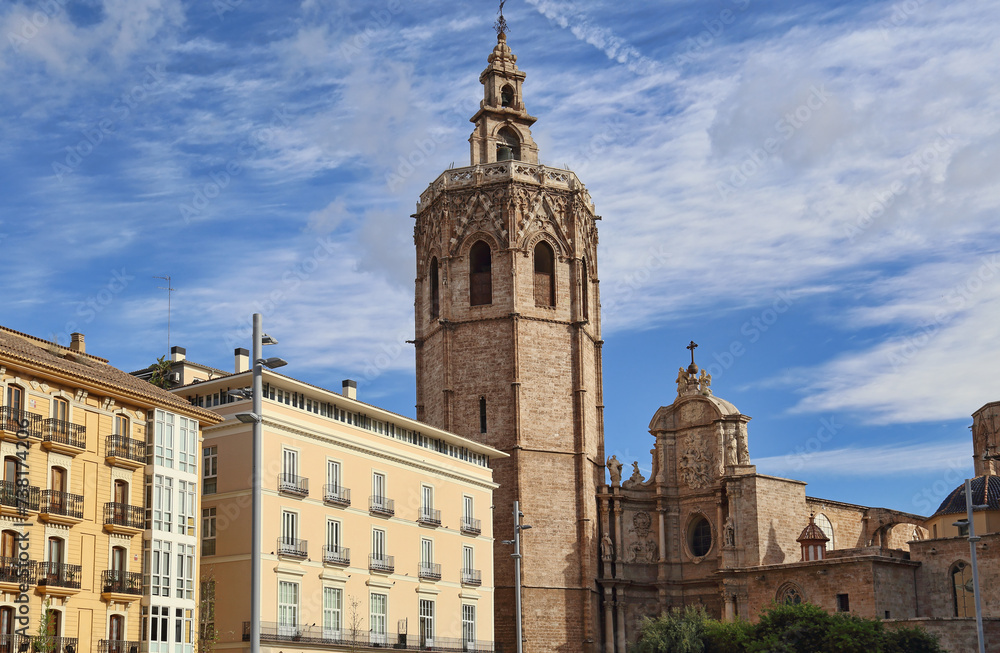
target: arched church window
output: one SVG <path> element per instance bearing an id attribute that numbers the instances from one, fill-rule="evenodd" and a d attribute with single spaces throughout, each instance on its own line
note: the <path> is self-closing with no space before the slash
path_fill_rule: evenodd
<path id="1" fill-rule="evenodd" d="M 501 107 L 512 107 L 514 99 L 514 92 L 513 88 L 509 85 L 505 85 L 501 90 Z"/>
<path id="2" fill-rule="evenodd" d="M 588 320 L 589 318 L 589 279 L 586 259 L 581 260 L 582 266 L 582 281 L 581 285 L 582 291 L 582 313 L 583 319 Z"/>
<path id="3" fill-rule="evenodd" d="M 702 557 L 708 554 L 712 547 L 712 530 L 711 525 L 705 517 L 699 515 L 691 524 L 689 528 L 688 543 L 691 553 L 696 557 Z"/>
<path id="4" fill-rule="evenodd" d="M 798 587 L 790 583 L 788 583 L 780 587 L 777 593 L 776 599 L 778 603 L 792 605 L 797 605 L 802 603 L 803 599 L 800 591 Z"/>
<path id="5" fill-rule="evenodd" d="M 834 533 L 831 521 L 823 514 L 821 513 L 816 516 L 814 522 L 829 540 L 826 543 L 826 550 L 832 550 L 835 548 L 834 541 Z"/>
<path id="6" fill-rule="evenodd" d="M 492 270 L 491 251 L 489 245 L 483 241 L 477 241 L 470 250 L 469 258 L 470 264 L 470 305 L 474 306 L 481 305 L 487 305 L 492 303 Z"/>
<path id="7" fill-rule="evenodd" d="M 430 317 L 435 318 L 439 316 L 440 304 L 439 271 L 437 257 L 432 257 L 430 264 L 429 282 L 430 284 Z"/>
<path id="8" fill-rule="evenodd" d="M 974 597 L 974 590 L 970 567 L 962 560 L 953 565 L 951 572 L 954 604 L 954 613 L 955 617 L 968 618 L 975 616 Z"/>
<path id="9" fill-rule="evenodd" d="M 543 240 L 534 247 L 534 297 L 536 306 L 555 307 L 554 253 L 552 247 Z"/>
<path id="10" fill-rule="evenodd" d="M 509 127 L 502 127 L 497 134 L 497 161 L 512 160 L 521 160 L 520 145 L 520 140 L 517 134 Z"/>

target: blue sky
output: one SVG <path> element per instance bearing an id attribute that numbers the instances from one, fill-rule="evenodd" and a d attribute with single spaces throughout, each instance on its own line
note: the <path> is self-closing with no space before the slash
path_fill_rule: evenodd
<path id="1" fill-rule="evenodd" d="M 761 2 L 742 0 L 611 3 L 522 0 L 508 2 L 509 42 L 528 77 L 523 90 L 543 164 L 571 167 L 588 186 L 601 216 L 599 270 L 603 306 L 607 451 L 649 470 L 648 419 L 675 396 L 674 379 L 689 340 L 700 342 L 697 359 L 714 373 L 714 390 L 750 416 L 751 453 L 761 472 L 808 480 L 810 495 L 928 514 L 971 470 L 970 413 L 997 395 L 1000 330 L 1000 183 L 998 6 L 994 2 Z M 172 344 L 186 346 L 190 358 L 230 370 L 233 346 L 248 344 L 248 316 L 259 310 L 293 376 L 335 389 L 342 378 L 357 378 L 361 398 L 405 414 L 413 414 L 412 289 L 414 270 L 411 218 L 419 192 L 449 165 L 468 165 L 469 119 L 482 98 L 478 77 L 494 44 L 495 3 L 292 1 L 50 0 L 0 4 L 0 281 L 5 290 L 0 324 L 66 344 L 71 330 L 86 333 L 89 350 L 130 371 L 166 353 L 166 294 L 156 276 L 173 277 Z"/>

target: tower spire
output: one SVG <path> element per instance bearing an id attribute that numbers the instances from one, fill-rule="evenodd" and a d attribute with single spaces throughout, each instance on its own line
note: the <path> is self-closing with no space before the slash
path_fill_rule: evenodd
<path id="1" fill-rule="evenodd" d="M 498 40 L 505 40 L 508 26 L 503 14 L 503 10 L 506 0 L 501 0 L 499 4 L 499 9 L 498 11 L 499 17 L 494 25 L 498 35 Z"/>

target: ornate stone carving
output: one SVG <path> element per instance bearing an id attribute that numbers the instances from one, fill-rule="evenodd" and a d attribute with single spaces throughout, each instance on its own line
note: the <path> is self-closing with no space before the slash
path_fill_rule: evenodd
<path id="1" fill-rule="evenodd" d="M 747 433 L 744 425 L 742 425 L 737 427 L 738 457 L 738 461 L 740 465 L 751 465 L 748 446 Z"/>
<path id="2" fill-rule="evenodd" d="M 614 454 L 607 460 L 607 466 L 610 475 L 612 487 L 619 487 L 621 483 L 621 478 L 623 465 Z"/>
<path id="3" fill-rule="evenodd" d="M 649 513 L 645 511 L 639 511 L 633 517 L 633 530 L 638 537 L 644 538 L 649 534 L 651 526 L 651 519 Z"/>
<path id="4" fill-rule="evenodd" d="M 693 442 L 692 438 L 688 438 L 685 450 L 680 459 L 679 468 L 681 480 L 692 489 L 698 489 L 709 486 L 712 482 L 711 467 L 711 457 L 705 450 L 703 444 L 699 445 Z"/>
<path id="5" fill-rule="evenodd" d="M 645 480 L 639 469 L 637 461 L 633 461 L 633 472 L 630 478 L 621 485 L 626 489 L 629 489 L 642 484 Z"/>
<path id="6" fill-rule="evenodd" d="M 735 547 L 735 526 L 730 515 L 726 520 L 724 528 L 724 547 Z"/>
<path id="7" fill-rule="evenodd" d="M 727 422 L 723 427 L 725 435 L 725 464 L 728 466 L 734 466 L 738 464 L 738 447 L 736 433 L 736 425 Z"/>
<path id="8" fill-rule="evenodd" d="M 655 541 L 651 539 L 647 539 L 645 544 L 646 554 L 646 561 L 650 563 L 655 563 L 658 559 L 658 547 Z"/>
<path id="9" fill-rule="evenodd" d="M 712 376 L 705 369 L 702 369 L 699 379 L 699 384 L 700 394 L 707 396 L 712 396 L 711 384 Z"/>
<path id="10" fill-rule="evenodd" d="M 609 536 L 605 533 L 601 542 L 601 557 L 604 562 L 609 562 L 613 561 L 615 548 Z"/>

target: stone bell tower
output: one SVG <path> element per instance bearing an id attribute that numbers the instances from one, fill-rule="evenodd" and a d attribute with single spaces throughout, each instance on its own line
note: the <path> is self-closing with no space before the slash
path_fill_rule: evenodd
<path id="1" fill-rule="evenodd" d="M 519 500 L 525 523 L 534 526 L 522 536 L 522 563 L 524 650 L 537 653 L 599 651 L 596 551 L 599 542 L 595 495 L 604 479 L 600 311 L 597 271 L 597 219 L 589 194 L 573 172 L 538 165 L 538 152 L 529 130 L 536 119 L 526 112 L 522 94 L 523 78 L 502 30 L 480 78 L 485 96 L 472 119 L 471 166 L 444 171 L 421 195 L 414 218 L 417 271 L 415 286 L 417 419 L 501 449 L 511 457 L 492 462 L 499 488 L 494 495 L 495 638 L 505 651 L 514 651 L 513 550 L 499 541 L 513 537 L 512 501 Z"/>

